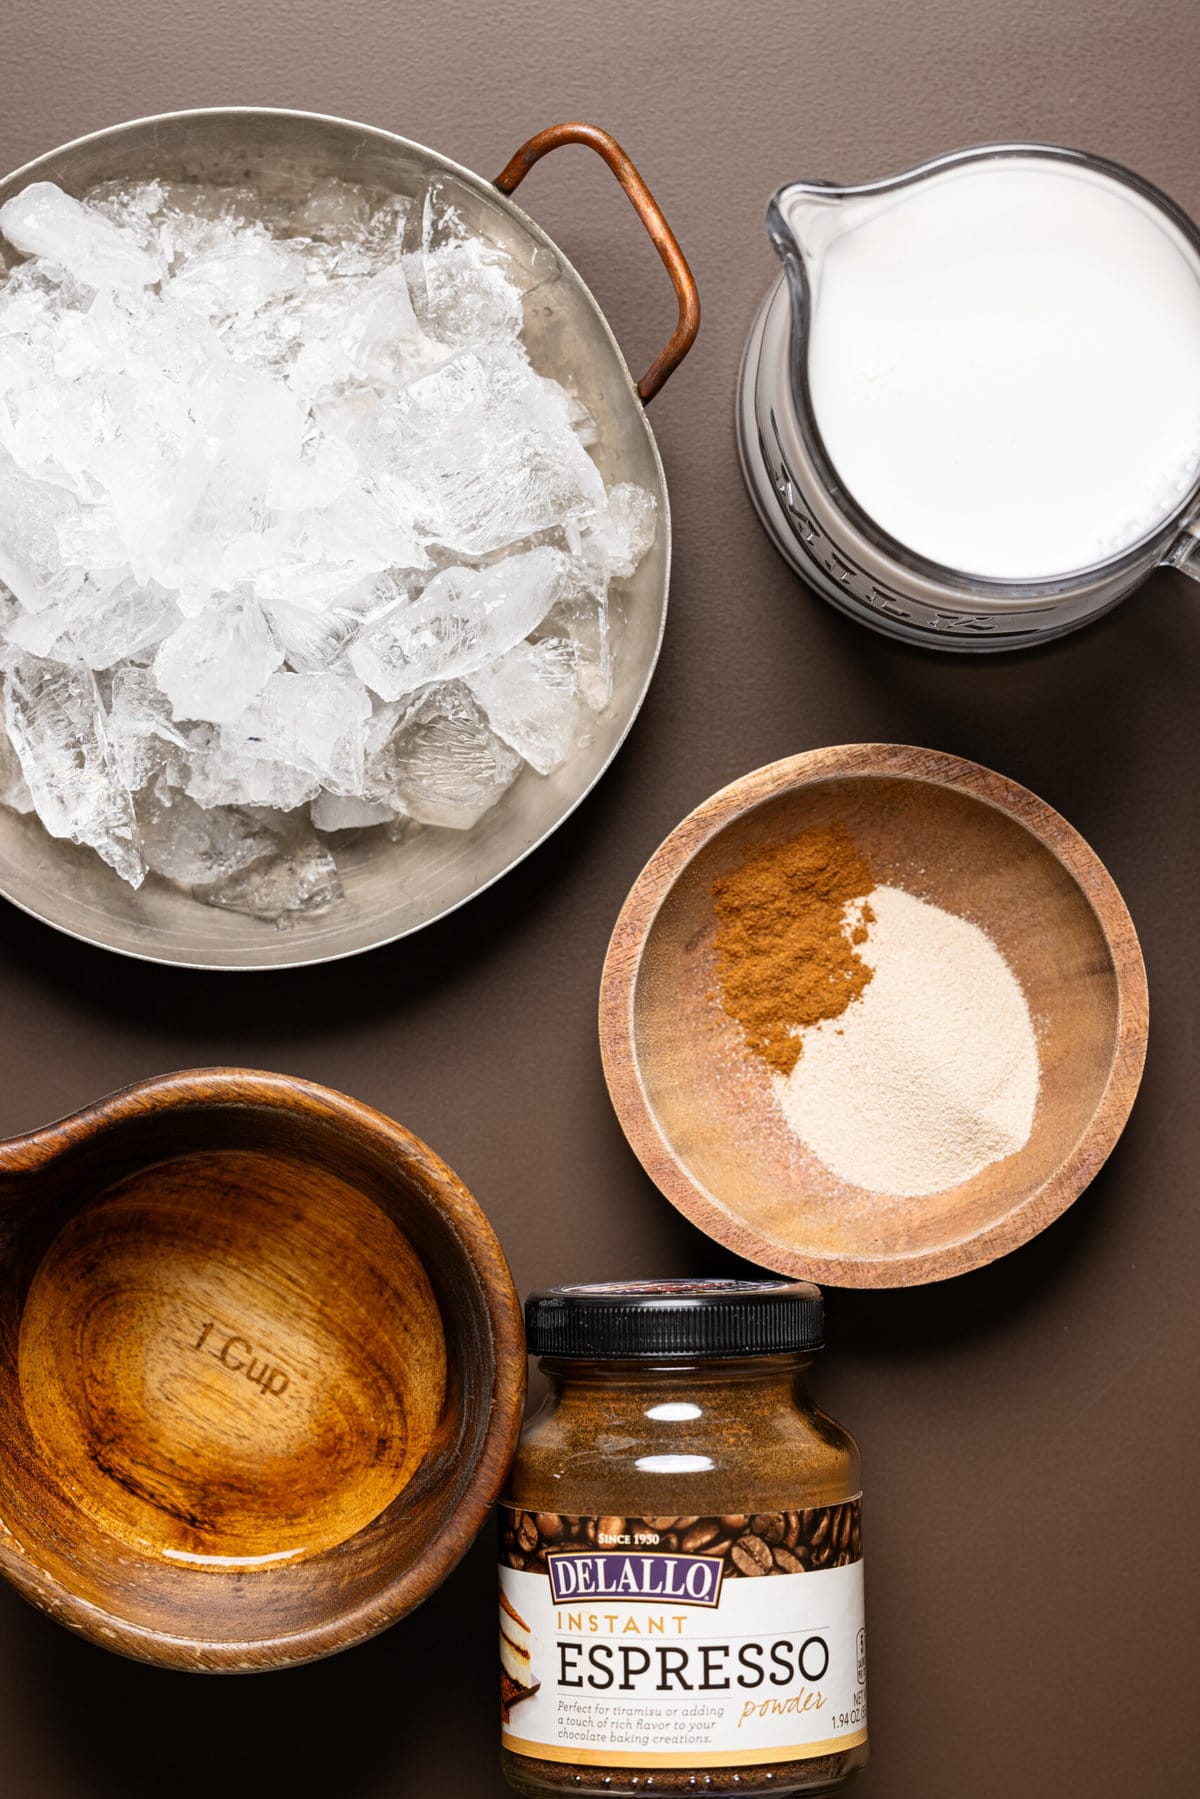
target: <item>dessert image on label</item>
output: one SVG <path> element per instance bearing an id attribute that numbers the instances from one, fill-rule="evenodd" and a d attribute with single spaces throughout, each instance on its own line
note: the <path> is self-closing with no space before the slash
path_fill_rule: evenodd
<path id="1" fill-rule="evenodd" d="M 530 1626 L 518 1613 L 501 1587 L 499 1598 L 500 1622 L 501 1696 L 502 1715 L 507 1722 L 513 1708 L 520 1700 L 529 1698 L 537 1691 L 540 1684 L 533 1676 L 531 1650 L 532 1635 Z"/>

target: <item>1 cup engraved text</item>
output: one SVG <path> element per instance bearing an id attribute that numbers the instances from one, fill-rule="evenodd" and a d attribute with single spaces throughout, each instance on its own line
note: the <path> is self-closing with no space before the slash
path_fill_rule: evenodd
<path id="1" fill-rule="evenodd" d="M 240 1335 L 234 1334 L 223 1337 L 220 1333 L 209 1341 L 215 1328 L 214 1322 L 210 1321 L 204 1325 L 197 1340 L 193 1346 L 194 1350 L 204 1350 L 233 1372 L 244 1374 L 245 1378 L 260 1388 L 261 1392 L 276 1397 L 282 1395 L 291 1383 L 286 1372 L 263 1357 L 259 1358 L 253 1345 Z"/>

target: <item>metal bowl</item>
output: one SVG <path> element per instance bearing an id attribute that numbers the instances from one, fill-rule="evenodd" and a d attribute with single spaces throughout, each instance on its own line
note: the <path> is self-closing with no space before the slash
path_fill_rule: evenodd
<path id="1" fill-rule="evenodd" d="M 606 481 L 634 481 L 657 496 L 660 524 L 655 544 L 632 578 L 611 587 L 614 694 L 590 744 L 549 778 L 526 769 L 504 798 L 469 832 L 422 829 L 396 844 L 374 831 L 337 849 L 345 898 L 322 914 L 296 916 L 289 928 L 204 906 L 154 875 L 135 893 L 91 851 L 50 837 L 38 821 L 0 808 L 0 894 L 45 923 L 99 946 L 155 962 L 242 970 L 294 966 L 348 956 L 406 935 L 444 915 L 486 888 L 541 843 L 581 801 L 611 762 L 641 706 L 654 669 L 665 624 L 670 556 L 670 522 L 664 472 L 643 408 L 693 342 L 699 320 L 694 284 L 675 239 L 636 170 L 609 135 L 587 124 L 555 126 L 526 143 L 493 184 L 435 152 L 389 132 L 320 115 L 269 109 L 220 108 L 155 116 L 90 135 L 33 161 L 0 182 L 0 203 L 34 180 L 51 180 L 77 195 L 106 180 L 151 178 L 222 183 L 252 180 L 269 191 L 306 193 L 313 180 L 337 176 L 402 196 L 420 194 L 431 179 L 445 185 L 469 228 L 508 253 L 527 276 L 524 336 L 533 364 L 582 399 L 597 424 L 595 458 Z M 670 344 L 636 385 L 598 303 L 571 264 L 535 222 L 507 197 L 540 157 L 564 142 L 586 142 L 610 165 L 652 237 L 676 288 L 680 317 Z"/>

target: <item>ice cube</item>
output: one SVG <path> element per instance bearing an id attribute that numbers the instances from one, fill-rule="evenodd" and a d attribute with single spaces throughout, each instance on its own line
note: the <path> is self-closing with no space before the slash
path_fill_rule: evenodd
<path id="1" fill-rule="evenodd" d="M 63 564 L 84 571 L 98 586 L 105 587 L 117 584 L 129 575 L 129 555 L 111 504 L 91 503 L 65 511 L 55 521 L 59 555 Z"/>
<path id="2" fill-rule="evenodd" d="M 302 521 L 303 539 L 313 560 L 329 569 L 341 569 L 345 585 L 375 573 L 399 569 L 426 569 L 430 562 L 412 511 L 395 490 L 385 495 L 369 473 L 356 480 L 317 514 L 307 514 Z M 338 592 L 326 574 L 326 591 Z"/>
<path id="3" fill-rule="evenodd" d="M 137 814 L 145 860 L 150 870 L 188 885 L 222 880 L 277 852 L 285 831 L 279 815 L 258 809 L 229 807 L 203 808 L 185 794 L 158 783 L 137 800 Z"/>
<path id="4" fill-rule="evenodd" d="M 193 742 L 183 784 L 190 796 L 203 806 L 241 805 L 269 807 L 285 813 L 299 808 L 315 797 L 320 788 L 320 777 L 311 770 L 277 760 L 262 742 L 253 714 L 247 714 L 236 723 L 204 728 L 208 735 L 204 742 Z"/>
<path id="5" fill-rule="evenodd" d="M 327 668 L 337 660 L 345 646 L 361 625 L 361 618 L 353 611 L 335 606 L 323 608 L 318 604 L 263 598 L 263 609 L 285 654 L 286 667 L 297 672 L 316 672 Z"/>
<path id="6" fill-rule="evenodd" d="M 23 774 L 18 756 L 0 715 L 0 804 L 18 812 L 25 814 L 33 810 L 33 801 Z"/>
<path id="7" fill-rule="evenodd" d="M 455 346 L 474 341 L 515 340 L 522 326 L 522 298 L 536 289 L 549 289 L 560 273 L 559 258 L 548 248 L 514 236 L 509 219 L 498 204 L 465 187 L 457 177 L 439 174 L 430 181 L 420 207 L 420 221 L 413 213 L 405 241 L 418 314 L 432 335 Z"/>
<path id="8" fill-rule="evenodd" d="M 108 181 L 89 190 L 87 203 L 137 234 L 169 238 L 172 228 L 181 225 L 193 230 L 243 228 L 260 223 L 269 209 L 267 196 L 248 187 L 172 181 L 156 178 L 146 181 Z"/>
<path id="9" fill-rule="evenodd" d="M 65 638 L 74 615 L 69 596 L 66 601 L 37 612 L 18 611 L 15 617 L 7 626 L 5 635 L 8 644 L 38 658 L 52 657 L 60 641 Z M 61 659 L 71 660 L 68 654 Z"/>
<path id="10" fill-rule="evenodd" d="M 99 184 L 88 191 L 87 202 L 94 209 L 143 240 L 154 232 L 167 204 L 167 186 L 155 178 L 147 182 L 111 181 Z"/>
<path id="11" fill-rule="evenodd" d="M 169 285 L 171 304 L 206 320 L 250 319 L 271 301 L 294 292 L 304 281 L 304 263 L 294 249 L 275 241 L 264 232 L 253 230 L 233 235 L 194 256 L 173 277 Z"/>
<path id="12" fill-rule="evenodd" d="M 396 817 L 393 809 L 385 804 L 354 797 L 332 794 L 323 790 L 311 801 L 310 814 L 314 828 L 323 832 L 331 832 L 369 827 L 390 822 Z"/>
<path id="13" fill-rule="evenodd" d="M 392 266 L 398 263 L 403 253 L 406 236 L 414 213 L 414 203 L 408 196 L 392 196 L 374 207 L 367 229 L 361 241 L 361 249 L 370 266 L 381 267 Z"/>
<path id="14" fill-rule="evenodd" d="M 471 828 L 503 795 L 520 771 L 521 758 L 492 731 L 478 702 L 462 683 L 454 682 L 431 690 L 402 720 L 387 744 L 374 760 L 374 777 L 387 787 L 377 797 L 390 797 L 397 809 L 426 824 L 463 830 Z"/>
<path id="15" fill-rule="evenodd" d="M 326 389 L 354 382 L 401 384 L 445 359 L 445 348 L 429 339 L 417 323 L 404 271 L 397 266 L 333 280 L 298 296 L 277 319 L 278 329 L 290 338 L 294 346 L 286 377 L 293 390 L 313 400 Z"/>
<path id="16" fill-rule="evenodd" d="M 401 803 L 395 791 L 395 773 L 391 757 L 393 743 L 397 740 L 401 725 L 411 718 L 426 696 L 420 692 L 391 703 L 375 700 L 372 716 L 365 726 L 365 750 L 362 794 L 365 801 L 384 804 L 398 809 Z"/>
<path id="17" fill-rule="evenodd" d="M 384 700 L 394 700 L 425 685 L 462 676 L 499 657 L 535 629 L 565 589 L 571 574 L 570 560 L 560 551 L 542 546 L 479 570 L 452 567 L 435 576 L 415 603 L 403 596 L 367 622 L 346 653 L 350 664 L 363 681 Z"/>
<path id="18" fill-rule="evenodd" d="M 39 817 L 51 835 L 91 846 L 133 887 L 141 885 L 145 871 L 130 792 L 121 780 L 107 735 L 105 715 L 93 672 L 14 653 L 7 657 L 4 684 L 4 721 Z"/>
<path id="19" fill-rule="evenodd" d="M 299 459 L 279 463 L 271 468 L 266 491 L 266 500 L 269 510 L 290 513 L 324 509 L 342 494 L 359 473 L 358 461 L 348 446 L 335 438 L 323 438 L 306 429 Z"/>
<path id="20" fill-rule="evenodd" d="M 9 341 L 8 347 L 11 357 L 21 356 L 17 364 L 10 360 L 4 373 L 7 382 L 19 368 L 25 372 L 49 367 L 53 358 L 55 334 L 68 323 L 63 314 L 86 312 L 95 301 L 95 292 L 58 263 L 29 260 L 9 270 L 0 284 L 0 330 Z"/>
<path id="21" fill-rule="evenodd" d="M 652 545 L 657 531 L 657 501 L 653 494 L 633 483 L 618 483 L 609 489 L 603 507 L 592 517 L 568 524 L 567 533 L 569 545 L 588 569 L 605 579 L 630 577 Z"/>
<path id="22" fill-rule="evenodd" d="M 605 588 L 571 582 L 567 591 L 551 610 L 540 627 L 539 636 L 562 637 L 571 642 L 581 694 L 589 708 L 596 713 L 603 713 L 611 702 L 613 691 L 613 670 L 608 599 Z"/>
<path id="23" fill-rule="evenodd" d="M 164 635 L 179 618 L 168 595 L 162 614 L 153 598 L 142 602 L 125 592 L 126 578 L 122 570 L 115 577 L 105 570 L 95 579 L 79 568 L 60 569 L 46 584 L 41 596 L 48 604 L 36 611 L 19 611 L 5 628 L 9 641 L 33 654 L 63 661 L 84 660 L 92 667 L 112 666 L 120 657 L 120 645 L 127 635 L 141 636 L 143 648 Z M 89 653 L 82 655 L 76 643 L 76 636 Z M 105 654 L 106 645 L 116 646 L 116 653 Z"/>
<path id="24" fill-rule="evenodd" d="M 64 566 L 58 540 L 58 526 L 64 518 L 78 510 L 78 502 L 62 488 L 27 476 L 5 451 L 0 448 L 0 579 L 30 611 L 39 611 L 54 603 L 53 582 Z"/>
<path id="25" fill-rule="evenodd" d="M 342 889 L 335 861 L 328 849 L 310 829 L 290 837 L 277 853 L 215 883 L 192 888 L 195 897 L 212 906 L 232 910 L 284 925 L 294 914 L 322 911 L 342 897 Z"/>
<path id="26" fill-rule="evenodd" d="M 415 283 L 420 282 L 422 324 L 432 339 L 457 347 L 476 342 L 518 338 L 523 319 L 521 290 L 511 275 L 508 260 L 501 252 L 474 238 L 457 238 L 406 260 Z"/>
<path id="27" fill-rule="evenodd" d="M 361 454 L 373 461 L 381 488 L 403 507 L 415 506 L 417 521 L 432 539 L 459 553 L 476 557 L 597 511 L 605 504 L 603 480 L 572 428 L 566 391 L 532 371 L 519 347 L 490 346 L 464 351 L 404 388 L 360 429 L 355 438 Z"/>
<path id="28" fill-rule="evenodd" d="M 568 416 L 572 426 L 580 442 L 586 446 L 598 443 L 600 436 L 599 427 L 586 405 L 575 395 L 568 395 Z"/>
<path id="29" fill-rule="evenodd" d="M 186 778 L 187 760 L 195 745 L 174 723 L 166 695 L 159 689 L 151 669 L 129 665 L 119 668 L 114 674 L 107 723 L 108 736 L 121 780 L 134 793 L 160 774 L 177 786 Z"/>
<path id="30" fill-rule="evenodd" d="M 140 246 L 135 236 L 92 207 L 72 198 L 51 182 L 34 182 L 0 207 L 0 232 L 22 253 L 43 258 L 61 265 L 92 288 L 143 288 L 160 280 L 164 270 L 160 262 Z"/>
<path id="31" fill-rule="evenodd" d="M 144 586 L 129 577 L 106 593 L 85 591 L 74 603 L 69 635 L 75 658 L 95 670 L 111 669 L 123 659 L 138 656 L 157 645 L 182 623 L 172 595 L 153 581 Z"/>
<path id="32" fill-rule="evenodd" d="M 186 619 L 160 646 L 154 662 L 155 679 L 171 701 L 175 718 L 234 723 L 245 712 L 283 660 L 283 653 L 254 595 L 243 592 L 221 598 L 199 616 Z"/>
<path id="33" fill-rule="evenodd" d="M 591 739 L 590 716 L 581 694 L 573 646 L 560 638 L 547 638 L 535 644 L 520 642 L 498 660 L 473 673 L 468 683 L 497 734 L 542 775 L 551 773 Z"/>
<path id="34" fill-rule="evenodd" d="M 294 232 L 327 239 L 338 244 L 355 241 L 365 235 L 371 222 L 371 208 L 366 194 L 362 188 L 331 178 L 313 182 L 306 196 L 299 201 L 292 212 L 291 227 Z"/>
<path id="35" fill-rule="evenodd" d="M 210 475 L 210 460 L 229 453 L 211 449 L 210 438 L 224 383 L 205 380 L 212 361 L 195 337 L 164 326 L 162 309 L 153 297 L 101 294 L 76 332 L 62 342 L 52 375 L 6 398 L 13 429 L 8 445 L 29 471 L 78 496 L 56 524 L 61 560 L 79 559 L 90 574 L 123 565 L 143 582 L 155 575 L 168 586 L 170 537 L 187 518 Z"/>
<path id="36" fill-rule="evenodd" d="M 308 424 L 303 409 L 285 385 L 263 371 L 242 368 L 222 378 L 218 388 L 220 407 L 211 423 L 212 442 L 205 452 L 205 478 L 197 493 L 191 515 L 177 507 L 172 522 L 176 529 L 185 523 L 190 536 L 219 529 L 223 541 L 258 525 L 267 513 L 272 480 L 279 481 L 282 470 L 301 470 Z"/>
<path id="37" fill-rule="evenodd" d="M 237 720 L 222 724 L 219 732 L 201 749 L 196 749 L 186 783 L 188 793 L 202 805 L 260 805 L 290 811 L 314 797 L 322 786 L 351 793 L 363 786 L 364 725 L 371 712 L 370 700 L 355 678 L 334 672 L 294 673 L 281 670 L 270 677 L 263 690 Z"/>
<path id="38" fill-rule="evenodd" d="M 351 676 L 330 672 L 297 673 L 282 671 L 273 674 L 238 726 L 256 739 L 262 756 L 308 772 L 329 790 L 350 795 L 361 788 L 363 776 L 364 726 L 371 713 L 371 703 L 360 683 Z"/>

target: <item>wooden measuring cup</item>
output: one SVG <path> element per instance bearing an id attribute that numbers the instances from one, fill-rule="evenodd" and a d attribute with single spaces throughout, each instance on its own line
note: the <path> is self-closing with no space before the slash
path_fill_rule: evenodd
<path id="1" fill-rule="evenodd" d="M 125 1090 L 57 1124 L 0 1146 L 0 1568 L 28 1599 L 97 1643 L 152 1662 L 199 1670 L 256 1670 L 311 1660 L 358 1642 L 405 1615 L 440 1583 L 476 1535 L 507 1471 L 523 1410 L 525 1360 L 518 1302 L 504 1256 L 477 1202 L 427 1146 L 382 1115 L 346 1097 L 294 1078 L 229 1068 L 166 1075 Z"/>

